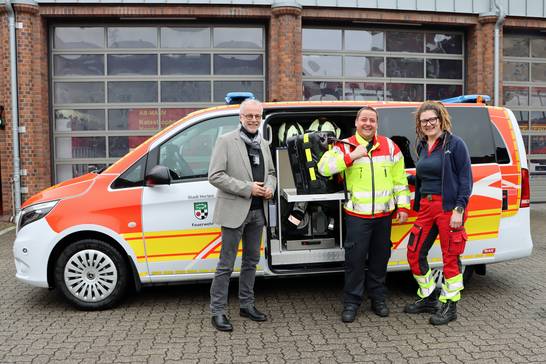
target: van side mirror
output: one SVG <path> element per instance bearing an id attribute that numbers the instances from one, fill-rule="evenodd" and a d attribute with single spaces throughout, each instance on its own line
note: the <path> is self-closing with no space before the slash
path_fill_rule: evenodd
<path id="1" fill-rule="evenodd" d="M 152 187 L 156 185 L 171 185 L 171 177 L 169 168 L 162 165 L 155 165 L 151 170 L 145 177 L 146 186 Z"/>

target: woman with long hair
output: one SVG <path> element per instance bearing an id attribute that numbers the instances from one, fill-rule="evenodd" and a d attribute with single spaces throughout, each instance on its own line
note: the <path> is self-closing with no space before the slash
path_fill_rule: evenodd
<path id="1" fill-rule="evenodd" d="M 471 162 L 467 146 L 462 139 L 451 132 L 452 126 L 448 111 L 439 101 L 425 101 L 417 110 L 415 120 L 418 159 L 416 165 L 416 176 L 409 181 L 415 183 L 415 197 L 413 209 L 419 213 L 417 219 L 411 230 L 407 250 L 408 261 L 419 287 L 417 292 L 418 300 L 405 306 L 404 312 L 409 313 L 433 312 L 429 322 L 434 325 L 446 324 L 458 318 L 456 304 L 460 299 L 463 286 L 460 257 L 464 250 L 467 238 L 464 226 L 466 215 L 466 209 L 472 189 L 472 181 Z M 436 284 L 427 261 L 427 255 L 439 233 L 443 262 L 443 272 L 444 280 L 439 298 L 435 293 Z"/>

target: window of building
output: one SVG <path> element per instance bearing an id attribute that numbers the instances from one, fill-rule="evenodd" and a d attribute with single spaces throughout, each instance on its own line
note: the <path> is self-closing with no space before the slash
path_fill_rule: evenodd
<path id="1" fill-rule="evenodd" d="M 250 91 L 263 101 L 265 94 L 265 32 L 263 26 L 194 25 L 190 26 L 106 25 L 83 26 L 55 25 L 51 27 L 51 77 L 55 178 L 59 182 L 111 164 L 161 129 L 195 110 L 224 103 L 225 94 L 230 91 Z"/>
<path id="2" fill-rule="evenodd" d="M 510 108 L 515 114 L 523 136 L 526 150 L 528 156 L 531 175 L 544 175 L 546 160 L 546 36 L 542 35 L 516 34 L 505 33 L 503 50 L 504 56 L 503 67 L 504 71 L 503 94 L 504 105 Z"/>
<path id="3" fill-rule="evenodd" d="M 462 95 L 464 88 L 464 38 L 462 33 L 434 31 L 360 29 L 342 29 L 311 27 L 304 27 L 302 33 L 303 59 L 303 100 L 376 100 L 421 101 L 425 99 L 442 99 Z M 539 78 L 545 76 L 541 69 L 536 72 Z"/>

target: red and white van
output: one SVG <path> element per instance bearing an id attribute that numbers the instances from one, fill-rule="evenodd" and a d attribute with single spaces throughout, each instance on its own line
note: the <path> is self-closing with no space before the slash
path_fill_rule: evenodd
<path id="1" fill-rule="evenodd" d="M 17 234 L 13 249 L 18 279 L 35 286 L 58 289 L 70 302 L 83 309 L 103 309 L 118 303 L 128 288 L 158 283 L 212 279 L 218 259 L 221 243 L 220 228 L 212 224 L 216 190 L 207 180 L 208 164 L 217 136 L 238 127 L 238 105 L 211 108 L 192 113 L 149 139 L 102 172 L 88 174 L 53 186 L 26 200 L 17 220 Z M 392 138 L 403 149 L 408 173 L 414 173 L 415 149 L 414 112 L 419 103 L 385 102 L 286 102 L 264 104 L 263 134 L 270 141 L 279 181 L 279 188 L 268 210 L 270 224 L 264 228 L 262 253 L 258 268 L 258 275 L 280 275 L 322 273 L 342 271 L 344 255 L 341 205 L 342 193 L 323 195 L 296 195 L 286 152 L 278 138 L 278 129 L 286 122 L 296 122 L 306 129 L 320 116 L 338 125 L 344 138 L 352 133 L 357 110 L 364 105 L 376 107 L 380 112 L 379 132 Z M 474 187 L 468 210 L 467 230 L 469 238 L 462 260 L 467 272 L 484 273 L 487 264 L 529 256 L 532 250 L 530 227 L 529 175 L 523 140 L 513 113 L 505 108 L 474 104 L 446 104 L 453 120 L 454 132 L 465 140 L 469 148 L 473 165 Z M 393 251 L 388 270 L 409 270 L 406 251 L 409 230 L 416 217 L 411 214 L 408 223 L 394 225 L 392 232 Z M 308 225 L 294 229 L 286 223 L 287 215 L 296 202 L 307 202 Z M 437 241 L 429 256 L 431 266 L 441 272 L 441 252 Z M 150 173 L 157 164 L 169 168 L 170 174 Z M 237 259 L 236 273 L 241 262 Z"/>

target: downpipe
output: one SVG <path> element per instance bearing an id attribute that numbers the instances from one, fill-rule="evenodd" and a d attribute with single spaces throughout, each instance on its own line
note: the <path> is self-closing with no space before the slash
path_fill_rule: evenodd
<path id="1" fill-rule="evenodd" d="M 8 17 L 9 39 L 10 64 L 11 82 L 11 99 L 12 135 L 13 177 L 11 181 L 12 187 L 12 203 L 13 207 L 11 220 L 12 218 L 12 222 L 19 212 L 21 205 L 20 163 L 19 138 L 18 94 L 18 90 L 16 54 L 16 37 L 15 12 L 11 0 L 5 0 Z"/>
<path id="2" fill-rule="evenodd" d="M 504 23 L 506 14 L 504 8 L 499 4 L 499 0 L 494 0 L 494 5 L 496 9 L 497 20 L 495 25 L 494 34 L 494 106 L 499 106 L 500 91 L 499 83 L 500 85 L 500 29 Z"/>

